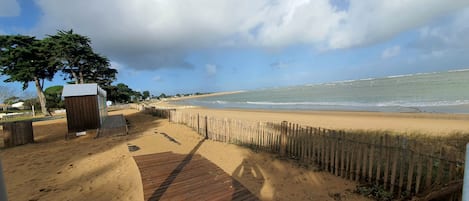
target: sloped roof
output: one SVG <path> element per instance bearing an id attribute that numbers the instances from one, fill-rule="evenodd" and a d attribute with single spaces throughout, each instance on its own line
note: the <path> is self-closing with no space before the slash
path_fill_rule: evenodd
<path id="1" fill-rule="evenodd" d="M 101 88 L 95 83 L 91 83 L 89 84 L 73 84 L 65 85 L 63 89 L 62 96 L 63 97 L 82 96 L 94 95 L 98 95 L 106 96 L 106 91 Z"/>

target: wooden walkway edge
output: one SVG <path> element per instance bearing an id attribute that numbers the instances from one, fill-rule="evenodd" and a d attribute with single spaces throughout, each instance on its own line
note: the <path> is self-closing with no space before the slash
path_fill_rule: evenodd
<path id="1" fill-rule="evenodd" d="M 161 153 L 137 156 L 133 156 L 141 173 L 145 201 L 164 200 L 257 200 L 259 199 L 241 184 L 226 173 L 220 168 L 206 159 L 199 155 L 190 154 L 186 155 L 177 154 L 170 152 Z"/>

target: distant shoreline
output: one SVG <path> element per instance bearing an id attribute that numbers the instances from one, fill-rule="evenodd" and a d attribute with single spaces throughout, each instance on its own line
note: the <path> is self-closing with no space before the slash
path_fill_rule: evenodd
<path id="1" fill-rule="evenodd" d="M 172 108 L 185 110 L 205 116 L 216 117 L 224 119 L 243 120 L 262 122 L 279 122 L 286 121 L 294 123 L 298 123 L 302 125 L 334 129 L 355 130 L 373 130 L 394 131 L 404 133 L 412 133 L 414 132 L 435 135 L 446 135 L 456 132 L 460 132 L 469 134 L 469 114 L 433 113 L 417 112 L 411 113 L 389 112 L 348 111 L 326 111 L 304 110 L 280 110 L 258 109 L 229 109 L 209 108 L 179 105 L 174 105 L 166 102 L 154 104 L 154 106 L 167 109 Z"/>
<path id="2" fill-rule="evenodd" d="M 169 98 L 165 101 L 173 101 L 184 100 L 196 98 L 202 98 L 207 97 L 218 96 L 234 94 L 245 92 L 246 91 L 239 90 L 241 91 L 237 91 L 219 92 L 211 93 L 207 94 L 199 95 L 186 96 L 174 98 Z"/>

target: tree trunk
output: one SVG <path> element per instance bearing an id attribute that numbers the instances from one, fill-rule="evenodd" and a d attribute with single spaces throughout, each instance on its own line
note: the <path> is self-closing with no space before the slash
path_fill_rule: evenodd
<path id="1" fill-rule="evenodd" d="M 73 77 L 75 81 L 75 84 L 79 84 L 79 80 L 77 74 L 72 70 L 71 72 Z"/>
<path id="2" fill-rule="evenodd" d="M 81 70 L 79 73 L 80 84 L 84 84 L 84 80 L 83 73 Z"/>
<path id="3" fill-rule="evenodd" d="M 38 94 L 38 98 L 40 103 L 42 113 L 47 116 L 50 116 L 50 114 L 48 110 L 47 111 L 46 103 L 46 99 L 44 94 L 42 90 L 42 87 L 40 83 L 38 78 L 35 77 L 34 79 L 37 93 Z"/>

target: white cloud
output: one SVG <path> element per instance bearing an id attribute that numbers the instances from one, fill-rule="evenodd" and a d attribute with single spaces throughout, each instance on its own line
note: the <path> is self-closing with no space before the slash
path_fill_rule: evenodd
<path id="1" fill-rule="evenodd" d="M 208 75 L 211 76 L 216 74 L 217 72 L 217 66 L 213 64 L 206 64 L 205 66 L 205 70 Z"/>
<path id="2" fill-rule="evenodd" d="M 442 25 L 426 26 L 420 29 L 420 39 L 411 44 L 411 46 L 419 49 L 429 54 L 437 55 L 441 53 L 441 52 L 454 50 L 457 51 L 464 49 L 469 49 L 469 24 L 467 23 L 469 20 L 469 7 L 462 12 L 454 16 L 454 20 L 447 23 L 443 23 Z"/>
<path id="3" fill-rule="evenodd" d="M 158 81 L 162 81 L 162 80 L 161 76 L 155 76 L 154 78 L 153 76 L 153 81 L 160 82 Z"/>
<path id="4" fill-rule="evenodd" d="M 203 0 L 197 1 L 175 0 L 79 0 L 36 0 L 37 4 L 42 8 L 42 16 L 34 32 L 45 34 L 52 34 L 58 29 L 73 29 L 77 32 L 91 37 L 95 47 L 104 54 L 130 68 L 141 69 L 168 67 L 183 67 L 190 68 L 194 66 L 185 60 L 187 53 L 198 48 L 239 47 L 283 48 L 293 45 L 309 45 L 318 49 L 332 49 L 364 46 L 388 40 L 405 31 L 422 27 L 438 17 L 457 12 L 469 6 L 469 0 L 391 0 L 387 1 L 365 0 L 349 0 L 347 9 L 339 9 L 327 0 L 286 0 L 282 1 L 268 0 Z"/>
<path id="5" fill-rule="evenodd" d="M 386 59 L 394 57 L 399 55 L 400 53 L 400 46 L 392 46 L 394 47 L 387 48 L 382 52 L 381 57 L 384 59 Z"/>
<path id="6" fill-rule="evenodd" d="M 0 3 L 0 17 L 10 17 L 19 16 L 20 14 L 20 6 L 17 0 L 1 0 Z"/>
<path id="7" fill-rule="evenodd" d="M 330 48 L 344 48 L 356 46 L 361 46 L 383 41 L 391 38 L 404 31 L 423 26 L 434 18 L 460 10 L 469 5 L 469 1 L 463 0 L 446 1 L 442 0 L 396 0 L 386 1 L 364 0 L 351 0 L 349 9 L 342 21 L 342 25 L 332 33 L 328 42 Z"/>

